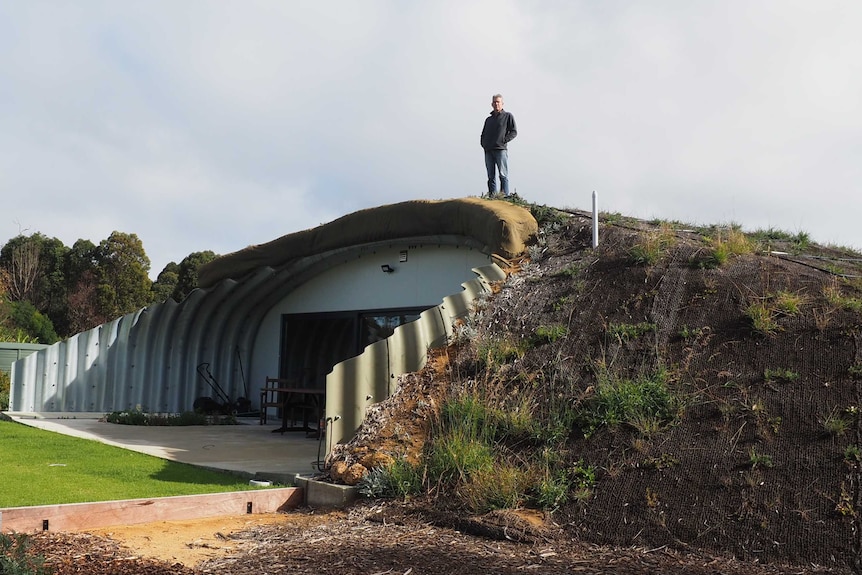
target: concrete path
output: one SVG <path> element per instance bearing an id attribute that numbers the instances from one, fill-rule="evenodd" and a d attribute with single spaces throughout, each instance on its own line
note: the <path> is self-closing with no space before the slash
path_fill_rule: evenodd
<path id="1" fill-rule="evenodd" d="M 300 432 L 272 433 L 280 424 L 259 425 L 257 419 L 245 421 L 238 425 L 148 427 L 114 424 L 98 421 L 105 414 L 79 414 L 71 418 L 48 419 L 57 415 L 27 416 L 8 414 L 15 421 L 45 430 L 88 439 L 174 461 L 225 471 L 235 472 L 245 476 L 286 482 L 298 474 L 308 475 L 317 471 L 317 460 L 325 456 L 326 446 Z"/>

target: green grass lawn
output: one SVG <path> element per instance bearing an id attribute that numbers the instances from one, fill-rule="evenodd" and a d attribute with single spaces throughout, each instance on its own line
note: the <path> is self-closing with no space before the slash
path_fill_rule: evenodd
<path id="1" fill-rule="evenodd" d="M 0 508 L 184 495 L 256 489 L 249 486 L 248 481 L 234 475 L 206 470 L 194 466 L 169 461 L 92 441 L 41 430 L 17 423 L 0 420 Z"/>

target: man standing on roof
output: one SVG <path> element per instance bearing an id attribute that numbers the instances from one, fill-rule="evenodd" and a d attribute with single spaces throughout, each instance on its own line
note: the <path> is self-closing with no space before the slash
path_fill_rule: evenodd
<path id="1" fill-rule="evenodd" d="M 488 176 L 488 196 L 493 197 L 497 194 L 496 181 L 496 172 L 499 171 L 502 195 L 507 198 L 510 194 L 509 189 L 507 143 L 517 136 L 516 124 L 513 115 L 503 109 L 503 96 L 496 93 L 492 98 L 492 111 L 490 115 L 485 121 L 481 135 L 480 142 L 484 150 L 486 168 Z"/>

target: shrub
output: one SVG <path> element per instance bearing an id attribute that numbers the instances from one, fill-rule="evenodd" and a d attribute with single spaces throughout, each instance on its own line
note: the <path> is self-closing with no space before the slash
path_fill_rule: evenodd
<path id="1" fill-rule="evenodd" d="M 232 425 L 238 423 L 233 415 L 208 415 L 198 412 L 184 412 L 177 414 L 153 414 L 137 409 L 133 410 L 117 411 L 106 414 L 106 421 L 110 423 L 129 425 L 148 426 L 180 426 L 203 425 Z"/>
<path id="2" fill-rule="evenodd" d="M 27 550 L 29 546 L 29 537 L 24 534 L 6 534 L 0 533 L 0 574 L 9 575 L 47 575 L 51 572 L 44 567 L 44 559 L 40 556 L 34 556 L 28 555 Z"/>
<path id="3" fill-rule="evenodd" d="M 364 497 L 373 498 L 385 498 L 394 496 L 391 489 L 390 478 L 386 468 L 382 467 L 378 467 L 369 470 L 360 480 L 356 485 L 358 493 Z"/>
<path id="4" fill-rule="evenodd" d="M 36 343 L 52 344 L 57 342 L 59 338 L 50 319 L 37 310 L 29 301 L 17 301 L 15 302 L 10 302 L 10 319 L 11 323 L 25 333 L 29 342 Z"/>
<path id="5" fill-rule="evenodd" d="M 406 497 L 419 493 L 422 487 L 422 475 L 418 466 L 415 466 L 405 459 L 401 458 L 394 460 L 389 466 L 373 468 L 363 477 L 357 485 L 358 490 L 361 495 L 371 498 L 385 498 Z"/>
<path id="6" fill-rule="evenodd" d="M 7 372 L 0 371 L 0 411 L 6 411 L 9 407 L 10 399 L 11 377 Z"/>
<path id="7" fill-rule="evenodd" d="M 554 208 L 544 205 L 530 204 L 529 209 L 540 228 L 549 228 L 553 229 L 562 226 L 566 221 L 567 216 L 562 212 Z"/>
<path id="8" fill-rule="evenodd" d="M 568 501 L 569 492 L 571 487 L 565 477 L 560 475 L 549 475 L 542 478 L 535 488 L 537 505 L 544 509 L 557 509 Z"/>

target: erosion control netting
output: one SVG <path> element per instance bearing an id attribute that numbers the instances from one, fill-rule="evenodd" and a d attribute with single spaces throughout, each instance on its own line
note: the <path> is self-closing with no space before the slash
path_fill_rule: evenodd
<path id="1" fill-rule="evenodd" d="M 545 227 L 520 267 L 478 311 L 471 346 L 454 348 L 445 354 L 451 368 L 436 367 L 401 379 L 403 392 L 380 404 L 350 446 L 342 446 L 336 457 L 354 461 L 373 451 L 416 456 L 423 444 L 418 438 L 429 429 L 426 415 L 417 416 L 416 405 L 439 405 L 445 390 L 480 381 L 498 382 L 508 397 L 532 397 L 539 419 L 566 405 L 576 413 L 595 396 L 603 374 L 623 381 L 660 372 L 680 406 L 678 419 L 659 429 L 647 422 L 588 427 L 577 421 L 561 444 L 553 446 L 559 468 L 592 467 L 596 475 L 592 491 L 570 496 L 550 517 L 568 536 L 592 543 L 728 553 L 744 560 L 857 568 L 860 548 L 860 419 L 862 368 L 860 281 L 842 279 L 803 258 L 776 257 L 760 247 L 722 262 L 710 260 L 710 247 L 701 233 L 663 230 L 635 221 L 602 225 L 599 249 L 592 249 L 589 218 L 574 214 L 563 223 Z M 529 343 L 523 356 L 491 373 L 481 364 L 475 343 L 506 340 Z M 637 263 L 636 248 L 664 233 L 659 256 L 650 264 Z M 529 442 L 512 446 L 518 461 L 536 460 L 541 446 Z M 566 336 L 537 341 L 535 334 L 548 326 L 566 326 Z M 859 264 L 842 262 L 843 267 L 858 274 Z M 758 303 L 770 313 L 757 316 Z"/>
<path id="2" fill-rule="evenodd" d="M 598 429 L 588 437 L 574 436 L 567 445 L 569 461 L 582 460 L 598 467 L 599 477 L 591 498 L 567 504 L 555 514 L 555 520 L 583 539 L 601 543 L 724 550 L 746 559 L 781 560 L 848 566 L 858 559 L 859 547 L 860 478 L 859 463 L 862 349 L 860 331 L 859 289 L 808 265 L 757 254 L 738 255 L 712 269 L 698 265 L 705 247 L 701 237 L 679 233 L 653 265 L 634 265 L 630 249 L 651 233 L 617 226 L 605 227 L 599 250 L 589 249 L 590 230 L 580 218 L 572 218 L 560 233 L 548 236 L 544 252 L 508 283 L 490 305 L 488 326 L 526 338 L 540 326 L 566 323 L 569 337 L 526 353 L 521 370 L 542 372 L 554 388 L 563 380 L 571 392 L 589 394 L 600 370 L 631 378 L 665 368 L 670 386 L 685 405 L 680 421 L 664 430 L 644 433 L 626 426 Z M 749 310 L 753 303 L 773 307 L 767 328 L 755 330 Z M 776 310 L 779 294 L 798 294 L 798 309 Z M 612 326 L 654 325 L 643 334 L 612 334 Z"/>

